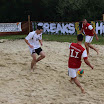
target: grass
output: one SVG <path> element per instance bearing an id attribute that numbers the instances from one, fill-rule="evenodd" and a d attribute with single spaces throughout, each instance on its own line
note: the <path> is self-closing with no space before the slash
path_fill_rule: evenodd
<path id="1" fill-rule="evenodd" d="M 78 36 L 74 35 L 49 35 L 43 34 L 43 40 L 48 41 L 52 41 L 65 42 L 76 42 L 76 37 Z M 13 35 L 9 36 L 0 36 L 0 39 L 6 39 L 10 40 L 23 39 L 27 36 L 25 35 Z M 99 41 L 96 41 L 96 38 L 94 37 L 92 44 L 95 44 L 104 45 L 104 37 L 103 36 L 99 36 Z"/>
<path id="2" fill-rule="evenodd" d="M 19 39 L 23 39 L 27 36 L 25 35 L 11 35 L 9 36 L 0 36 L 0 39 L 4 39 L 13 40 Z"/>
<path id="3" fill-rule="evenodd" d="M 43 35 L 43 39 L 47 41 L 52 41 L 65 42 L 76 42 L 77 40 L 76 41 L 77 37 L 76 35 Z M 92 44 L 95 44 L 104 45 L 104 36 L 99 36 L 99 40 L 98 42 L 94 36 L 94 38 L 92 42 Z M 84 44 L 84 41 L 83 42 Z"/>

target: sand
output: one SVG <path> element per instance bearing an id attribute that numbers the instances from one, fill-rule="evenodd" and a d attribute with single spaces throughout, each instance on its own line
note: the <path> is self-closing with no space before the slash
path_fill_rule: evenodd
<path id="1" fill-rule="evenodd" d="M 95 51 L 91 50 L 90 49 L 91 56 L 90 54 L 89 60 L 93 65 L 95 70 L 91 70 L 83 61 L 81 68 L 83 68 L 85 73 L 82 77 L 78 77 L 83 87 L 85 88 L 86 94 L 82 94 L 80 90 L 75 84 L 71 84 L 68 79 L 70 79 L 67 74 L 67 64 L 69 51 L 68 48 L 68 43 L 52 42 L 50 42 L 44 41 L 43 49 L 46 55 L 46 58 L 38 63 L 37 64 L 37 69 L 32 74 L 29 70 L 30 66 L 30 63 L 32 59 L 30 55 L 28 47 L 25 43 L 24 40 L 6 41 L 2 40 L 4 41 L 0 43 L 0 104 L 104 104 L 104 46 L 102 45 L 94 45 L 99 49 L 100 53 L 98 56 L 97 56 Z"/>

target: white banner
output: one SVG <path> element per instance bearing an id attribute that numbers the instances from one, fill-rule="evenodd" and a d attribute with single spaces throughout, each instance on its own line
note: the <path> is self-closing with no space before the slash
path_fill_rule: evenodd
<path id="1" fill-rule="evenodd" d="M 22 31 L 21 26 L 21 22 L 17 22 L 19 23 L 0 23 L 0 32 L 18 32 Z"/>
<path id="2" fill-rule="evenodd" d="M 33 29 L 36 30 L 37 25 L 43 26 L 44 31 L 43 32 L 43 33 L 48 34 L 56 34 L 63 35 L 61 34 L 67 35 L 65 34 L 70 35 L 72 34 L 77 35 L 75 34 L 80 34 L 81 28 L 82 23 L 80 26 L 80 22 L 70 23 L 65 23 L 67 22 L 63 23 L 64 22 L 60 23 L 56 22 L 55 23 L 47 22 L 33 22 Z M 97 34 L 100 35 L 104 34 L 104 22 L 102 21 L 92 21 L 90 22 Z"/>
<path id="3" fill-rule="evenodd" d="M 44 34 L 46 31 L 49 32 L 58 34 L 59 32 L 63 34 L 66 34 L 64 33 L 69 34 L 74 34 L 75 30 L 74 25 L 74 23 L 44 23 L 40 22 L 37 24 L 43 26 L 44 30 Z"/>

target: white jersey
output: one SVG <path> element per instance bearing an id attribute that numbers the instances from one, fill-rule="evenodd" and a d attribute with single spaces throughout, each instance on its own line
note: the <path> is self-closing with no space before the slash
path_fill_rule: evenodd
<path id="1" fill-rule="evenodd" d="M 27 42 L 31 43 L 29 44 L 35 47 L 32 49 L 38 49 L 40 46 L 39 40 L 42 40 L 42 33 L 37 35 L 36 31 L 33 31 L 32 33 L 31 31 L 25 39 L 29 41 Z M 29 46 L 29 48 L 30 48 L 30 47 Z"/>

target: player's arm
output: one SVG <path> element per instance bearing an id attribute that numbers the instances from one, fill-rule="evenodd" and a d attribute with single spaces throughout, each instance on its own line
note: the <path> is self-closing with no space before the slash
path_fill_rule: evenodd
<path id="1" fill-rule="evenodd" d="M 30 46 L 28 47 L 33 48 L 33 46 L 29 43 L 27 39 L 25 39 L 25 42 Z"/>
<path id="2" fill-rule="evenodd" d="M 39 40 L 39 41 L 42 47 L 43 43 L 42 40 Z"/>
<path id="3" fill-rule="evenodd" d="M 26 38 L 25 37 L 25 42 L 30 46 L 28 47 L 33 48 L 33 46 L 27 41 L 33 38 L 33 34 L 31 33 L 30 32 Z"/>
<path id="4" fill-rule="evenodd" d="M 87 53 L 85 49 L 82 54 L 82 56 L 84 60 L 84 61 L 87 65 L 93 69 L 93 67 L 88 60 Z"/>
<path id="5" fill-rule="evenodd" d="M 95 33 L 96 40 L 100 40 L 99 39 L 94 29 L 93 28 L 94 35 Z"/>
<path id="6" fill-rule="evenodd" d="M 86 57 L 84 60 L 84 61 L 87 65 L 93 69 L 93 67 L 90 63 Z"/>
<path id="7" fill-rule="evenodd" d="M 42 39 L 42 33 L 39 38 L 39 41 L 42 47 L 43 44 Z"/>

